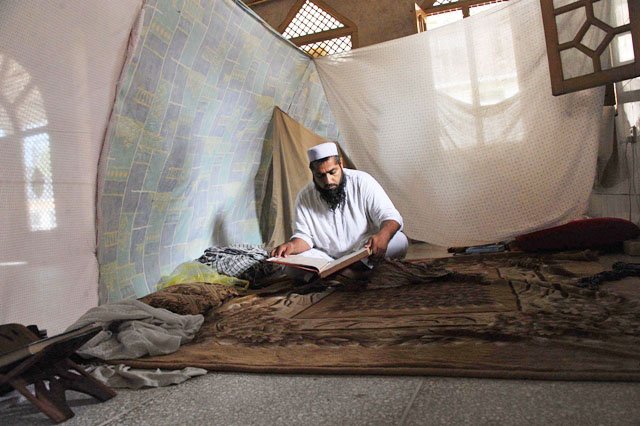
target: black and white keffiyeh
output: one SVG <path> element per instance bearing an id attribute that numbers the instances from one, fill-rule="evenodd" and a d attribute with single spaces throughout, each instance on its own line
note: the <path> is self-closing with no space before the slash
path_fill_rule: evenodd
<path id="1" fill-rule="evenodd" d="M 268 252 L 264 248 L 257 246 L 234 246 L 232 247 L 213 247 L 207 248 L 202 256 L 196 260 L 213 268 L 219 273 L 225 275 L 247 280 L 252 283 L 262 278 L 272 274 L 279 268 L 276 265 L 265 260 L 270 257 Z"/>

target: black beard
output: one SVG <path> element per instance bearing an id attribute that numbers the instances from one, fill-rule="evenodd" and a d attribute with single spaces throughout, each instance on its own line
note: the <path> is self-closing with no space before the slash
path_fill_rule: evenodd
<path id="1" fill-rule="evenodd" d="M 346 201 L 346 196 L 346 181 L 344 173 L 342 174 L 341 180 L 337 187 L 333 189 L 323 189 L 314 181 L 315 186 L 319 193 L 322 199 L 328 204 L 329 208 L 333 211 Z"/>

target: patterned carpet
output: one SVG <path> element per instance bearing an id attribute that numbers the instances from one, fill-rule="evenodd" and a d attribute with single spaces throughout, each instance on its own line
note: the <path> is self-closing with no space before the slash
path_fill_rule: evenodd
<path id="1" fill-rule="evenodd" d="M 580 278 L 593 276 L 606 270 L 591 251 L 534 256 L 512 253 L 405 262 L 388 262 L 380 265 L 366 282 L 339 277 L 304 288 L 293 288 L 289 282 L 281 282 L 251 294 L 232 298 L 210 311 L 196 339 L 170 355 L 126 361 L 128 365 L 144 368 L 179 368 L 195 366 L 212 370 L 295 373 L 347 373 L 584 380 L 640 380 L 640 289 L 628 291 L 628 287 L 640 282 L 637 278 L 625 278 L 627 291 L 608 290 L 609 283 L 603 282 L 598 289 L 580 288 Z"/>

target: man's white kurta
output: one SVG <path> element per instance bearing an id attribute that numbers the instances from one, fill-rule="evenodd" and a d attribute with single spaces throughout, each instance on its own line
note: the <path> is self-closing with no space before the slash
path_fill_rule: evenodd
<path id="1" fill-rule="evenodd" d="M 292 238 L 301 238 L 311 247 L 323 251 L 335 259 L 362 247 L 367 241 L 370 236 L 378 232 L 382 223 L 387 220 L 395 220 L 402 228 L 403 222 L 402 217 L 378 182 L 366 172 L 347 169 L 343 169 L 345 181 L 346 201 L 335 210 L 331 210 L 326 202 L 321 197 L 312 180 L 297 196 L 296 209 L 295 230 Z"/>

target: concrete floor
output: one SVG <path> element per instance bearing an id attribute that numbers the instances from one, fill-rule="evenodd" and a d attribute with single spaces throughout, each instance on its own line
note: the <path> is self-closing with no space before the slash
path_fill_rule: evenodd
<path id="1" fill-rule="evenodd" d="M 571 382 L 375 376 L 330 376 L 211 373 L 174 386 L 136 391 L 122 390 L 111 400 L 100 404 L 85 395 L 70 392 L 68 396 L 76 416 L 64 424 L 71 425 L 282 425 L 402 425 L 435 424 L 512 425 L 536 424 L 579 425 L 640 425 L 640 383 Z M 26 402 L 0 410 L 0 425 L 27 425 L 50 424 L 49 420 Z"/>
<path id="2" fill-rule="evenodd" d="M 85 395 L 69 391 L 67 397 L 76 416 L 65 424 L 74 425 L 280 425 L 403 425 L 430 424 L 517 425 L 527 424 L 590 425 L 640 425 L 640 383 L 608 382 L 579 382 L 473 379 L 437 377 L 279 375 L 227 373 L 210 373 L 175 386 L 135 391 L 119 389 L 117 397 L 102 404 Z M 0 402 L 0 425 L 25 425 L 52 424 L 48 419 L 27 402 L 12 404 Z M 409 256 L 414 258 L 446 255 L 442 248 L 413 245 Z"/>

